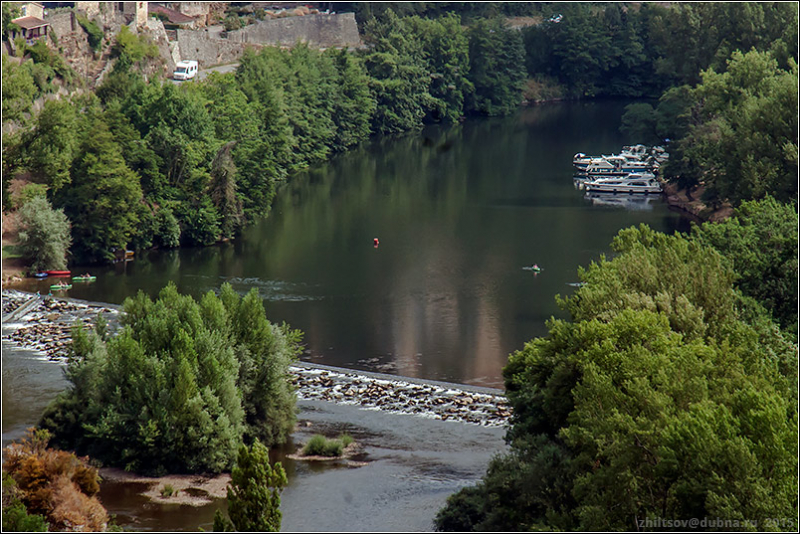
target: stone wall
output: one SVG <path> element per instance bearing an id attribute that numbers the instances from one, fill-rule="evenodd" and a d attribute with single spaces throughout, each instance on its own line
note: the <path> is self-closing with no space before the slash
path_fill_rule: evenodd
<path id="1" fill-rule="evenodd" d="M 205 31 L 177 30 L 177 41 L 180 60 L 197 60 L 201 69 L 216 65 L 238 62 L 246 46 L 239 42 L 232 42 L 226 39 L 217 38 Z"/>
<path id="2" fill-rule="evenodd" d="M 49 15 L 45 19 L 50 25 L 51 30 L 55 32 L 56 37 L 60 37 L 73 32 L 80 28 L 76 20 L 73 12 L 69 11 L 67 12 L 62 12 Z"/>
<path id="3" fill-rule="evenodd" d="M 353 13 L 329 15 L 325 14 L 290 17 L 262 21 L 240 30 L 228 32 L 227 37 L 222 37 L 219 31 L 199 30 L 177 30 L 178 51 L 181 60 L 198 60 L 201 69 L 215 65 L 233 63 L 239 60 L 245 48 L 250 47 L 259 48 L 263 46 L 283 46 L 290 47 L 299 42 L 307 43 L 313 47 L 325 48 L 336 47 L 359 47 L 361 42 Z"/>
<path id="4" fill-rule="evenodd" d="M 323 48 L 336 47 L 359 47 L 361 42 L 353 12 L 341 14 L 322 14 L 281 18 L 261 21 L 240 30 L 228 32 L 228 40 L 256 44 L 282 46 L 293 46 L 299 42 L 307 43 L 311 46 Z"/>
<path id="5" fill-rule="evenodd" d="M 153 39 L 159 50 L 160 57 L 164 60 L 165 66 L 165 73 L 169 74 L 173 72 L 175 68 L 175 64 L 180 58 L 176 59 L 173 48 L 167 37 L 167 34 L 162 21 L 155 18 L 148 18 L 145 22 L 140 31 L 146 35 Z"/>
<path id="6" fill-rule="evenodd" d="M 314 47 L 325 48 L 362 46 L 355 15 L 351 12 L 333 15 L 310 15 L 262 21 L 240 30 L 228 32 L 227 37 L 222 37 L 217 28 L 212 27 L 207 30 L 177 30 L 178 51 L 181 59 L 194 59 L 200 62 L 200 69 L 238 61 L 245 49 L 249 47 L 258 48 L 265 46 L 293 46 L 299 42 L 306 43 Z"/>

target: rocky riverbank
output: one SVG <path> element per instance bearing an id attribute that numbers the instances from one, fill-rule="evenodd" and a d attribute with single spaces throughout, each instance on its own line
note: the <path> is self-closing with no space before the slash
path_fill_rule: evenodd
<path id="1" fill-rule="evenodd" d="M 703 191 L 703 188 L 698 188 L 690 192 L 684 189 L 680 189 L 674 184 L 667 182 L 662 182 L 664 189 L 664 193 L 670 208 L 674 211 L 680 212 L 696 222 L 701 223 L 706 221 L 715 222 L 721 221 L 731 216 L 733 212 L 733 208 L 729 203 L 725 203 L 716 210 L 708 206 L 701 200 Z"/>
<path id="2" fill-rule="evenodd" d="M 319 400 L 374 410 L 489 426 L 504 425 L 512 413 L 501 391 L 465 386 L 367 373 L 360 373 L 299 362 L 290 369 L 299 399 Z M 114 306 L 38 295 L 16 291 L 3 290 L 3 339 L 20 347 L 40 351 L 49 359 L 65 362 L 68 354 L 72 327 L 79 324 L 92 328 L 101 314 L 106 320 L 112 333 L 118 325 L 119 308 Z"/>

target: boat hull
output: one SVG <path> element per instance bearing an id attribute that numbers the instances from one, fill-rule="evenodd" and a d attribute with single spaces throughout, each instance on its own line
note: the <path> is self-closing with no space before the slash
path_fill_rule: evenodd
<path id="1" fill-rule="evenodd" d="M 622 184 L 599 184 L 591 182 L 585 182 L 584 187 L 587 192 L 625 193 L 656 194 L 662 193 L 662 188 L 659 186 L 637 186 Z"/>

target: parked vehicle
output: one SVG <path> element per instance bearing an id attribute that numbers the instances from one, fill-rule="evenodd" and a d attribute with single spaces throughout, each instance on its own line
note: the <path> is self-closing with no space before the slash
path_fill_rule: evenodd
<path id="1" fill-rule="evenodd" d="M 198 69 L 198 62 L 195 60 L 188 60 L 186 61 L 181 61 L 176 64 L 176 68 L 173 74 L 173 79 L 178 80 L 188 80 L 193 78 L 197 75 Z"/>

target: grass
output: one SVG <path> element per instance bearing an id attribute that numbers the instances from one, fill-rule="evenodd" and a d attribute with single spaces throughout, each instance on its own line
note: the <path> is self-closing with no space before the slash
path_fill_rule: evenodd
<path id="1" fill-rule="evenodd" d="M 165 484 L 161 490 L 161 495 L 164 497 L 171 497 L 178 494 L 179 490 L 175 490 L 173 486 L 170 484 Z"/>
<path id="2" fill-rule="evenodd" d="M 344 448 L 353 443 L 353 438 L 347 434 L 343 434 L 337 439 L 329 439 L 322 435 L 316 433 L 309 441 L 302 450 L 301 454 L 305 456 L 314 456 L 337 457 L 341 456 Z"/>
<path id="3" fill-rule="evenodd" d="M 17 259 L 22 257 L 21 247 L 18 245 L 2 245 L 2 259 Z"/>

